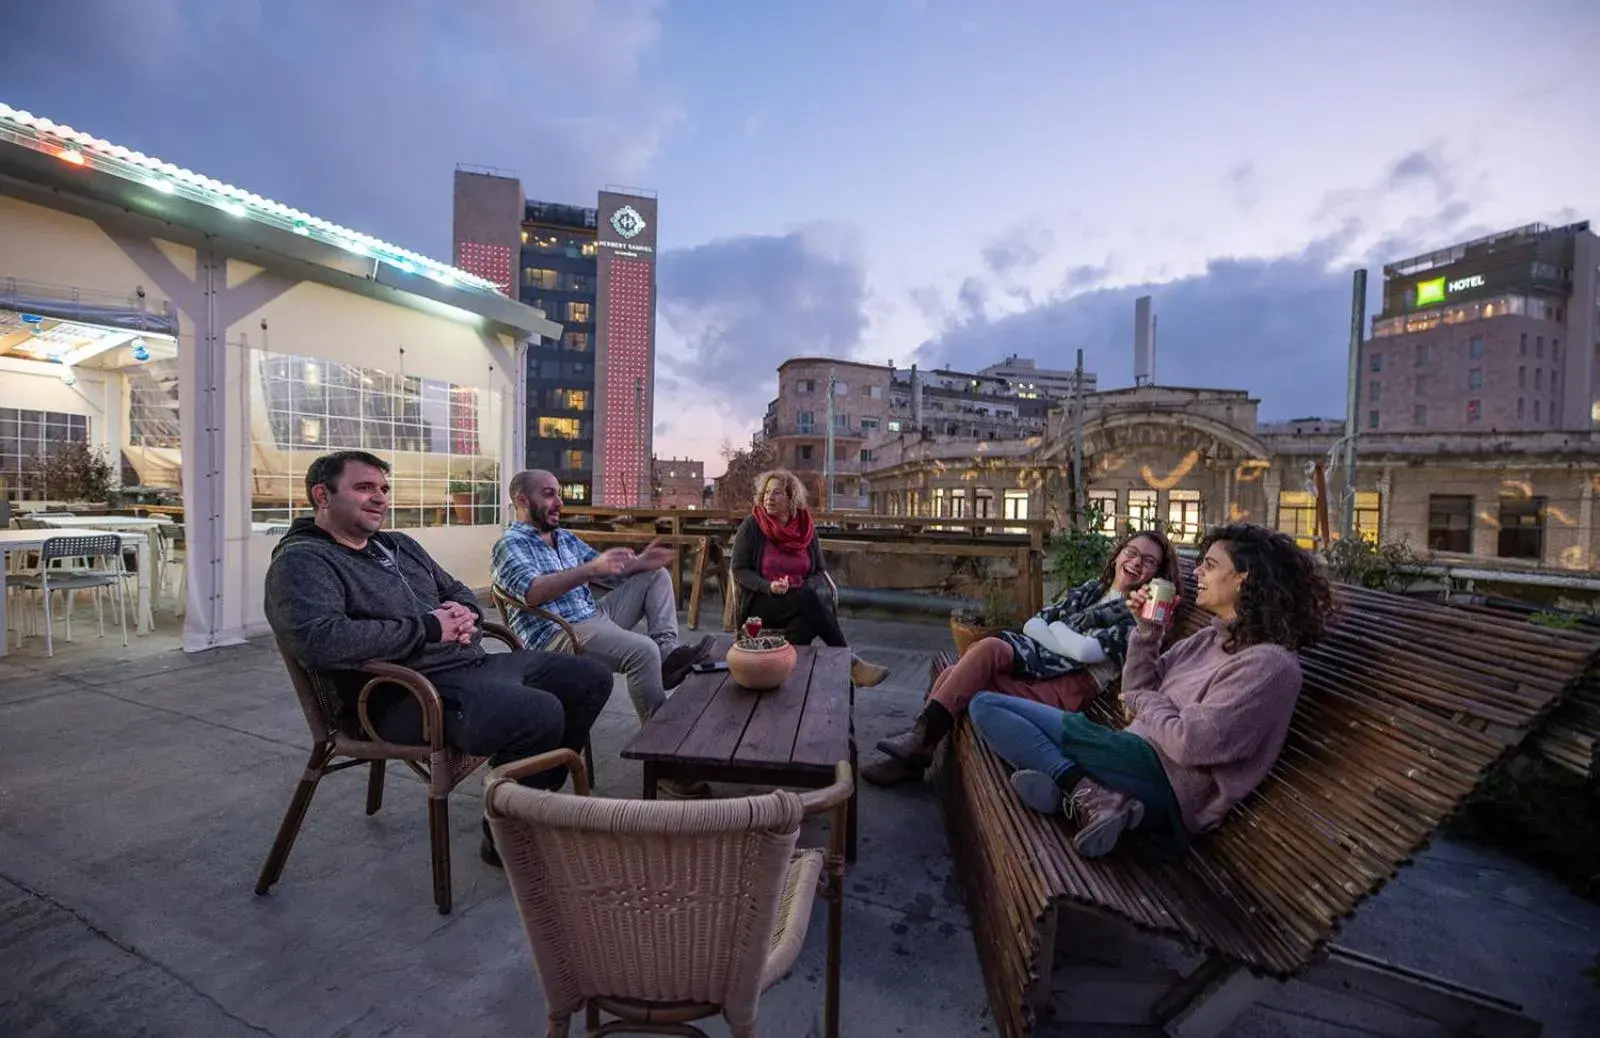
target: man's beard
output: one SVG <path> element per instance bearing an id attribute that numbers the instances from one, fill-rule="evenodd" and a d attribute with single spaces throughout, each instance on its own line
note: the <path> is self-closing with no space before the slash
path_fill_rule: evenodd
<path id="1" fill-rule="evenodd" d="M 559 518 L 552 518 L 549 512 L 535 512 L 530 513 L 535 525 L 543 532 L 551 532 L 559 527 Z"/>

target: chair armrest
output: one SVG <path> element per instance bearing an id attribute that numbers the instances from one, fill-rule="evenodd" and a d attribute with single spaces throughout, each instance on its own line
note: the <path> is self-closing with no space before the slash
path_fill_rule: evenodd
<path id="1" fill-rule="evenodd" d="M 507 625 L 490 621 L 483 621 L 481 626 L 484 637 L 498 640 L 513 650 L 521 650 L 525 648 L 519 636 Z"/>
<path id="2" fill-rule="evenodd" d="M 854 783 L 851 767 L 848 762 L 842 761 L 836 764 L 834 783 L 822 789 L 806 791 L 799 795 L 806 815 L 812 815 L 832 810 L 847 804 L 854 790 Z"/>
<path id="3" fill-rule="evenodd" d="M 828 869 L 837 879 L 841 877 L 847 850 L 849 804 L 854 791 L 853 773 L 849 763 L 841 761 L 836 766 L 834 783 L 822 789 L 801 793 L 800 798 L 806 815 L 832 813 L 828 828 Z"/>
<path id="4" fill-rule="evenodd" d="M 523 602 L 520 597 L 512 594 L 497 585 L 492 590 L 492 596 L 507 626 L 510 622 L 510 609 L 516 608 L 530 613 L 539 619 L 556 625 L 569 644 L 571 655 L 583 655 L 583 650 L 573 625 L 565 619 L 546 609 Z M 526 648 L 519 643 L 515 648 Z M 489 627 L 485 624 L 485 634 Z"/>
<path id="5" fill-rule="evenodd" d="M 519 781 L 530 776 L 564 766 L 570 770 L 577 795 L 587 796 L 591 792 L 587 769 L 580 754 L 573 750 L 563 748 L 509 763 L 493 769 L 486 784 L 486 800 L 489 786 L 498 781 Z"/>
<path id="6" fill-rule="evenodd" d="M 357 708 L 358 718 L 364 732 L 374 741 L 384 741 L 373 726 L 368 710 L 369 698 L 375 688 L 388 684 L 397 685 L 403 688 L 418 702 L 422 716 L 423 738 L 432 750 L 437 751 L 444 749 L 443 705 L 441 697 L 429 679 L 420 673 L 407 667 L 383 661 L 369 661 L 356 668 L 359 672 L 373 676 L 364 685 L 359 694 Z"/>

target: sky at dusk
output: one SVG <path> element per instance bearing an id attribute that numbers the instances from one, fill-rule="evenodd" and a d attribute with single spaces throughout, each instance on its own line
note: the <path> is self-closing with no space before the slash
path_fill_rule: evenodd
<path id="1" fill-rule="evenodd" d="M 1133 298 L 1151 293 L 1159 321 L 1158 382 L 1250 389 L 1267 419 L 1342 412 L 1351 269 L 1368 265 L 1376 301 L 1382 263 L 1514 225 L 1600 218 L 1600 5 L 1588 0 L 1266 3 L 861 0 L 0 0 L 9 46 L 0 70 L 0 100 L 448 261 L 452 171 L 458 161 L 514 170 L 530 197 L 589 205 L 602 184 L 634 185 L 660 194 L 657 453 L 703 458 L 715 474 L 722 444 L 747 442 L 774 391 L 779 360 L 811 354 L 973 369 L 1015 353 L 1066 368 L 1079 347 L 1107 389 L 1131 382 Z"/>

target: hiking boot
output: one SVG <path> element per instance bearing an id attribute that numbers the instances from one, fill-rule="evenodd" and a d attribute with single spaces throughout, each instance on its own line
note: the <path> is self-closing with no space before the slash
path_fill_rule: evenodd
<path id="1" fill-rule="evenodd" d="M 860 771 L 861 778 L 873 785 L 885 788 L 921 781 L 927 768 L 891 757 L 886 757 L 862 767 Z"/>
<path id="2" fill-rule="evenodd" d="M 480 845 L 480 858 L 487 864 L 496 868 L 503 868 L 503 863 L 496 847 L 488 820 L 486 818 L 482 820 L 483 835 Z"/>
<path id="3" fill-rule="evenodd" d="M 887 677 L 889 673 L 888 669 L 853 656 L 851 664 L 851 679 L 853 684 L 859 688 L 873 687 L 883 682 Z"/>
<path id="4" fill-rule="evenodd" d="M 657 781 L 657 797 L 661 799 L 683 800 L 709 798 L 712 791 L 706 782 L 664 778 Z"/>
<path id="5" fill-rule="evenodd" d="M 706 636 L 694 645 L 681 644 L 672 649 L 662 660 L 663 689 L 671 689 L 682 683 L 688 675 L 692 666 L 710 655 L 714 642 L 713 636 Z"/>
<path id="6" fill-rule="evenodd" d="M 946 708 L 936 701 L 930 703 L 918 717 L 912 729 L 881 740 L 877 744 L 878 750 L 896 760 L 923 771 L 932 764 L 934 750 L 953 726 L 953 719 Z"/>
<path id="7" fill-rule="evenodd" d="M 1144 804 L 1127 793 L 1107 788 L 1085 777 L 1080 780 L 1070 794 L 1064 798 L 1064 808 L 1079 826 L 1073 837 L 1073 846 L 1084 858 L 1096 858 L 1111 853 L 1122 833 L 1136 828 L 1144 819 Z"/>

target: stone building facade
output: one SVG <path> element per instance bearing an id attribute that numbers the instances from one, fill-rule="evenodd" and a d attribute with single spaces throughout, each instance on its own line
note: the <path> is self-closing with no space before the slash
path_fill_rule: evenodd
<path id="1" fill-rule="evenodd" d="M 1326 470 L 1332 525 L 1336 531 L 1343 475 L 1337 468 L 1340 423 L 1322 420 L 1257 425 L 1258 401 L 1242 391 L 1145 386 L 1086 396 L 1082 427 L 1086 496 L 1105 513 L 1107 532 L 1160 524 L 1177 540 L 1193 543 L 1211 524 L 1250 520 L 1293 533 L 1309 547 L 1317 534 L 1317 462 Z M 1594 512 L 1595 487 L 1600 478 L 1600 438 L 1583 432 L 1379 433 L 1359 438 L 1354 522 L 1361 537 L 1388 542 L 1403 541 L 1445 563 L 1567 570 L 1592 570 L 1600 547 Z M 1052 413 L 1049 431 L 1036 440 L 978 445 L 912 444 L 863 474 L 873 511 L 905 515 L 1066 519 L 1069 514 L 1073 439 L 1079 422 L 1069 404 Z"/>

